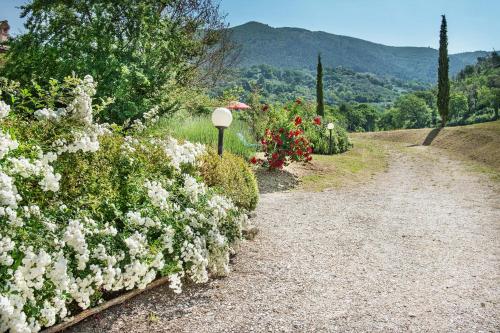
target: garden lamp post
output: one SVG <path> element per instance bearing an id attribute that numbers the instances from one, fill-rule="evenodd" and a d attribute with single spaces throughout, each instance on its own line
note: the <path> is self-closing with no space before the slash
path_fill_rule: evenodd
<path id="1" fill-rule="evenodd" d="M 226 108 L 216 108 L 212 114 L 212 117 L 211 117 L 213 125 L 218 129 L 218 153 L 222 158 L 223 148 L 223 134 L 224 130 L 231 124 L 232 120 L 232 115 L 230 110 Z"/>
<path id="2" fill-rule="evenodd" d="M 329 131 L 329 153 L 331 156 L 332 152 L 332 132 L 334 128 L 334 124 L 330 122 L 330 123 L 327 124 L 327 128 Z"/>

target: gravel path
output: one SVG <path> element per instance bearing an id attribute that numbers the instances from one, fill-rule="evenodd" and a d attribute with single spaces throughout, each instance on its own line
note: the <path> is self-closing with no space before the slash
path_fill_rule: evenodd
<path id="1" fill-rule="evenodd" d="M 430 152 L 431 147 L 413 147 L 411 153 L 392 152 L 389 170 L 368 184 L 355 188 L 316 193 L 293 192 L 263 194 L 255 222 L 261 231 L 254 241 L 244 243 L 234 261 L 233 271 L 227 278 L 214 280 L 205 285 L 188 288 L 183 294 L 174 296 L 166 286 L 147 292 L 120 306 L 116 306 L 73 327 L 72 332 L 341 332 L 349 331 L 476 332 L 500 332 L 500 199 L 486 179 L 466 172 L 460 163 Z"/>

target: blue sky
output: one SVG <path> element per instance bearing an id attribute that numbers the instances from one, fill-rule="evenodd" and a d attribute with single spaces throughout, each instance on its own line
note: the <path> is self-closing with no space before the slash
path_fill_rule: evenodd
<path id="1" fill-rule="evenodd" d="M 467 51 L 500 49 L 500 0 L 221 0 L 221 10 L 227 14 L 227 20 L 233 27 L 249 21 L 258 21 L 276 27 L 299 27 L 311 30 L 318 30 L 360 38 L 388 45 L 401 46 L 429 46 L 437 48 L 440 17 L 443 13 L 447 15 L 449 30 L 449 49 L 451 53 Z M 22 21 L 18 18 L 19 10 L 15 8 L 26 1 L 20 0 L 1 0 L 0 20 L 8 19 L 12 27 L 12 33 L 22 32 Z"/>

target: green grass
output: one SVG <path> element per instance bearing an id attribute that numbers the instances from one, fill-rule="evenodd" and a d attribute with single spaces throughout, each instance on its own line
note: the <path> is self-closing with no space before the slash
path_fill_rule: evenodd
<path id="1" fill-rule="evenodd" d="M 192 142 L 197 142 L 205 144 L 217 149 L 218 132 L 211 122 L 210 116 L 201 117 L 188 117 L 164 117 L 154 126 L 148 130 L 147 134 L 158 136 L 170 135 L 175 138 Z M 248 144 L 255 144 L 247 125 L 242 120 L 234 119 L 230 127 L 224 131 L 224 149 L 234 154 L 247 158 L 253 156 L 256 152 L 256 148 L 245 145 L 243 141 L 236 134 L 241 133 Z"/>
<path id="2" fill-rule="evenodd" d="M 341 154 L 331 155 L 314 155 L 312 164 L 310 169 L 304 169 L 301 177 L 301 188 L 310 191 L 321 191 L 328 188 L 336 188 L 363 182 L 380 172 L 386 170 L 388 164 L 386 150 L 383 145 L 373 141 L 355 139 L 353 147 L 350 151 Z"/>

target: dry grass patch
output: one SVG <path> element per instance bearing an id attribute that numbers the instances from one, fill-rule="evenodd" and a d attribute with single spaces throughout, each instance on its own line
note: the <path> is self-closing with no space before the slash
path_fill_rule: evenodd
<path id="1" fill-rule="evenodd" d="M 293 165 L 289 167 L 290 171 L 298 176 L 300 180 L 300 184 L 299 189 L 306 191 L 320 191 L 332 188 L 336 188 L 361 183 L 370 179 L 379 172 L 386 170 L 388 163 L 387 159 L 388 155 L 384 143 L 371 140 L 355 139 L 353 141 L 354 146 L 351 150 L 345 153 L 334 155 L 314 155 L 311 163 L 302 165 Z"/>
<path id="2" fill-rule="evenodd" d="M 424 142 L 431 146 L 443 149 L 457 156 L 466 158 L 479 163 L 481 170 L 489 170 L 488 173 L 495 172 L 500 173 L 500 121 L 490 122 L 465 126 L 447 127 L 438 131 L 437 129 L 425 129 L 403 130 L 365 133 L 354 134 L 358 138 L 373 139 L 386 141 L 407 143 L 411 145 L 422 145 Z"/>

